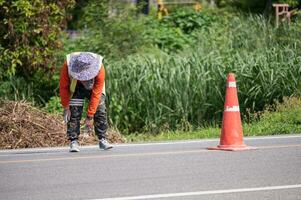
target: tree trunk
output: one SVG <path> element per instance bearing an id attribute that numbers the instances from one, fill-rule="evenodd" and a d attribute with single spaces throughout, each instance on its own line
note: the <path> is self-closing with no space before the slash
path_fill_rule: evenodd
<path id="1" fill-rule="evenodd" d="M 149 11 L 149 0 L 137 0 L 137 4 L 138 8 L 141 12 L 142 13 L 146 15 L 148 15 Z"/>
<path id="2" fill-rule="evenodd" d="M 264 13 L 265 16 L 269 16 L 270 12 L 271 14 L 272 4 L 272 0 L 267 0 L 265 8 Z"/>
<path id="3" fill-rule="evenodd" d="M 216 3 L 215 5 L 215 0 L 210 0 L 210 7 L 215 7 Z"/>

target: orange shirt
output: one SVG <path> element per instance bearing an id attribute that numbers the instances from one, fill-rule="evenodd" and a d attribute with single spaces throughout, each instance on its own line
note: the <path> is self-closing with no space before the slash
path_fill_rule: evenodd
<path id="1" fill-rule="evenodd" d="M 104 85 L 105 79 L 105 70 L 103 64 L 98 74 L 94 79 L 94 84 L 89 102 L 89 104 L 87 114 L 89 117 L 93 117 L 100 102 L 102 94 L 102 90 Z M 60 79 L 60 91 L 61 103 L 64 108 L 68 108 L 69 107 L 70 95 L 71 95 L 70 91 L 70 87 L 71 81 L 69 77 L 68 70 L 67 62 L 65 62 L 61 70 Z"/>

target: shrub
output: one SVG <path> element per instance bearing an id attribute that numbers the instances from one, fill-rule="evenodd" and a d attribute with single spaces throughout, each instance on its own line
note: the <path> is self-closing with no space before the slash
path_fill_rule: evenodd
<path id="1" fill-rule="evenodd" d="M 70 8 L 74 4 L 74 0 L 53 0 L 49 1 L 37 0 L 33 1 L 27 0 L 8 1 L 0 0 L 0 14 L 2 19 L 0 22 L 0 59 L 1 71 L 0 80 L 7 76 L 15 75 L 16 73 L 25 77 L 31 77 L 36 71 L 40 70 L 50 72 L 54 69 L 52 64 L 54 60 L 53 54 L 61 45 L 58 37 L 64 25 L 66 16 L 66 10 Z"/>
<path id="2" fill-rule="evenodd" d="M 79 37 L 72 39 L 65 38 L 64 42 L 64 51 L 61 53 L 64 54 L 76 51 L 89 51 L 101 54 L 107 58 L 121 59 L 131 54 L 138 52 L 142 46 L 149 46 L 144 38 L 143 34 L 145 27 L 145 22 L 149 18 L 142 18 L 138 20 L 136 15 L 133 12 L 131 8 L 126 8 L 118 15 L 111 18 L 102 18 L 102 20 L 97 20 L 102 17 L 104 11 L 97 11 L 93 12 L 93 16 L 87 13 L 83 15 L 83 20 L 78 23 L 80 23 L 79 27 L 86 25 L 85 28 L 79 29 Z M 99 9 L 96 5 L 104 3 L 99 2 L 94 5 L 93 0 L 90 6 L 90 4 L 84 9 Z"/>
<path id="3" fill-rule="evenodd" d="M 212 25 L 211 24 L 215 19 L 213 15 L 209 15 L 203 12 L 189 12 L 181 9 L 174 12 L 169 16 L 164 17 L 161 21 L 154 20 L 152 21 L 148 21 L 147 26 L 152 27 L 147 29 L 144 33 L 145 38 L 148 39 L 151 44 L 159 48 L 168 53 L 180 52 L 184 49 L 190 48 L 195 45 L 196 39 L 194 33 L 201 30 L 205 30 Z"/>
<path id="4" fill-rule="evenodd" d="M 274 106 L 267 106 L 262 113 L 259 114 L 259 118 L 257 117 L 253 119 L 251 123 L 244 125 L 245 135 L 268 135 L 284 134 L 301 133 L 301 99 L 298 97 L 285 97 L 282 102 L 277 101 Z"/>
<path id="5" fill-rule="evenodd" d="M 49 99 L 49 100 L 46 104 L 44 109 L 46 109 L 44 110 L 50 113 L 61 114 L 63 113 L 63 109 L 60 102 L 60 97 L 54 96 Z"/>

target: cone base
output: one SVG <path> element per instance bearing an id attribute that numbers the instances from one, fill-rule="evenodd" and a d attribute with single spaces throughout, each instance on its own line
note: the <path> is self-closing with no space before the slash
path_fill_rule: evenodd
<path id="1" fill-rule="evenodd" d="M 206 149 L 211 150 L 216 150 L 231 151 L 238 151 L 251 150 L 258 149 L 254 147 L 250 147 L 245 145 L 219 145 L 216 147 L 209 147 Z"/>

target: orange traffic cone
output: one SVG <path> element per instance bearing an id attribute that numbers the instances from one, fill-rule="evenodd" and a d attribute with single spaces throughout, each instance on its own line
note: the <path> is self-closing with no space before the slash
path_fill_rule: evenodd
<path id="1" fill-rule="evenodd" d="M 235 76 L 233 73 L 229 73 L 227 79 L 227 84 L 225 101 L 222 125 L 221 135 L 220 139 L 220 143 L 221 144 L 216 147 L 210 147 L 206 149 L 213 150 L 222 150 L 235 151 L 253 149 L 255 148 L 248 147 L 244 144 L 243 139 L 243 133 L 240 114 L 239 103 L 238 101 L 236 85 Z"/>

